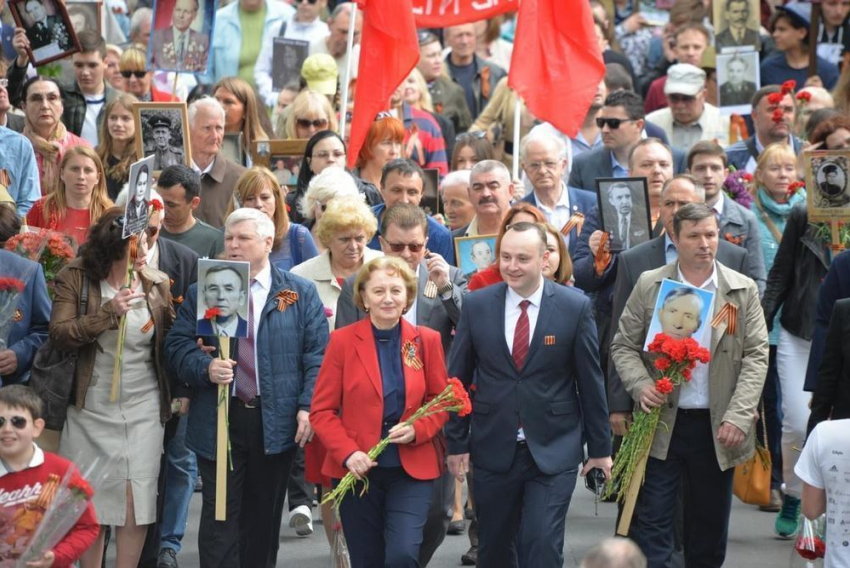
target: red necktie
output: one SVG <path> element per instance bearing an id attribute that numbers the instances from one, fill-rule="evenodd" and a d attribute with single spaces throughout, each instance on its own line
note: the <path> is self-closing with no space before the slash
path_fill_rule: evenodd
<path id="1" fill-rule="evenodd" d="M 529 349 L 530 329 L 527 309 L 530 304 L 530 300 L 523 300 L 519 305 L 521 312 L 516 325 L 513 343 L 512 356 L 518 370 L 522 369 Z"/>
<path id="2" fill-rule="evenodd" d="M 257 389 L 255 361 L 254 314 L 253 295 L 249 290 L 248 328 L 248 337 L 238 339 L 237 367 L 235 376 L 236 388 L 236 394 L 238 398 L 247 403 L 254 399 L 257 395 Z M 256 280 L 252 278 L 251 282 L 252 286 Z"/>

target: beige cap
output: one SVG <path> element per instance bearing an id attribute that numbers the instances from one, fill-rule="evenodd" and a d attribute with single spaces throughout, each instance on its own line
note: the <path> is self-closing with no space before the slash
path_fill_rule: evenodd
<path id="1" fill-rule="evenodd" d="M 706 74 L 703 70 L 695 66 L 688 64 L 676 64 L 669 67 L 667 74 L 667 78 L 664 89 L 664 94 L 667 95 L 671 94 L 696 95 L 701 89 L 705 88 Z"/>
<path id="2" fill-rule="evenodd" d="M 337 91 L 337 80 L 339 72 L 337 64 L 334 58 L 328 54 L 315 54 L 308 57 L 304 62 L 301 69 L 301 74 L 307 83 L 308 88 L 328 96 L 334 95 Z"/>

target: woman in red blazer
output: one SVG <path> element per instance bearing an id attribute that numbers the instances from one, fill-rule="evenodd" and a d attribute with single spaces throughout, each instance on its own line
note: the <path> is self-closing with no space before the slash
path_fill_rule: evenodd
<path id="1" fill-rule="evenodd" d="M 337 481 L 350 471 L 357 479 L 369 478 L 369 490 L 361 497 L 358 491 L 343 498 L 340 513 L 353 568 L 418 567 L 418 554 L 431 497 L 433 481 L 440 475 L 441 460 L 432 441 L 448 418 L 446 413 L 435 414 L 406 427 L 400 424 L 426 402 L 443 391 L 448 381 L 439 332 L 413 326 L 401 317 L 411 306 L 417 294 L 417 279 L 404 261 L 386 256 L 367 263 L 360 271 L 354 285 L 356 305 L 369 314 L 369 318 L 333 332 L 315 387 L 310 418 L 312 426 L 327 450 L 322 472 Z M 375 462 L 368 458 L 367 452 L 388 434 L 393 442 Z"/>

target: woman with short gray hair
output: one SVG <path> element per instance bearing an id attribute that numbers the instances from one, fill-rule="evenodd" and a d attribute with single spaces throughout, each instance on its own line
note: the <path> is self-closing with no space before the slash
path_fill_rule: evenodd
<path id="1" fill-rule="evenodd" d="M 324 249 L 317 231 L 318 223 L 331 200 L 336 198 L 347 196 L 363 198 L 352 175 L 340 167 L 333 166 L 325 169 L 319 174 L 312 178 L 306 192 L 298 203 L 298 210 L 305 219 L 303 224 L 310 229 L 313 238 L 321 253 Z"/>

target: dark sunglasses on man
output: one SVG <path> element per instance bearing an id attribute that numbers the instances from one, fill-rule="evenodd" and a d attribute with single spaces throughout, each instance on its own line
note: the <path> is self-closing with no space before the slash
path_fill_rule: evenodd
<path id="1" fill-rule="evenodd" d="M 633 122 L 635 119 L 631 119 L 609 118 L 597 117 L 595 120 L 598 128 L 603 128 L 607 124 L 611 130 L 618 130 L 622 123 L 629 122 Z"/>
<path id="2" fill-rule="evenodd" d="M 8 419 L 10 423 L 15 429 L 20 430 L 24 429 L 27 425 L 27 418 L 20 416 L 15 415 Z M 7 417 L 0 416 L 0 430 L 4 427 L 7 420 Z"/>

